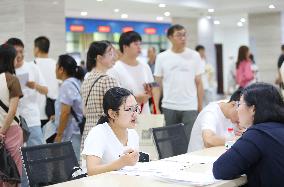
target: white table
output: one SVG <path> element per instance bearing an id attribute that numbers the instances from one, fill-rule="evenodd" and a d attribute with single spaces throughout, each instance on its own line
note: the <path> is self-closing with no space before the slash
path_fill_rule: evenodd
<path id="1" fill-rule="evenodd" d="M 175 186 L 179 187 L 186 186 L 181 184 L 164 182 L 152 177 L 138 176 L 124 175 L 113 173 L 105 173 L 103 174 L 97 175 L 84 178 L 72 181 L 57 184 L 52 187 L 94 187 L 92 186 L 99 187 L 171 187 Z M 223 146 L 221 147 L 217 147 L 206 149 L 199 151 L 193 152 L 190 154 L 181 155 L 174 157 L 169 158 L 173 160 L 185 159 L 186 157 L 190 158 L 191 156 L 198 157 L 213 157 L 215 158 L 220 156 L 225 150 Z M 213 187 L 231 187 L 238 186 L 242 185 L 246 183 L 246 177 L 242 177 L 232 180 L 222 180 L 208 186 Z M 190 168 L 190 172 L 199 172 L 201 173 L 207 170 L 210 166 L 210 164 L 203 164 L 201 165 L 194 165 Z M 187 185 L 188 187 L 192 185 Z M 211 166 L 212 168 L 212 163 Z"/>

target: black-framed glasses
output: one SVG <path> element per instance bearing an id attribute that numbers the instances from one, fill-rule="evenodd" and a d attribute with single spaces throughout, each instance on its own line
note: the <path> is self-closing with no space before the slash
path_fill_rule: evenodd
<path id="1" fill-rule="evenodd" d="M 139 105 L 134 105 L 136 106 L 129 106 L 124 108 L 124 111 L 130 112 L 134 113 L 135 112 L 139 114 L 141 113 L 141 109 Z"/>

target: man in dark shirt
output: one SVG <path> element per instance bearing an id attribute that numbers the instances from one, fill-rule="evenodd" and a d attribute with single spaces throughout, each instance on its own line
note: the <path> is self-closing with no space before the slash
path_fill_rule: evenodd
<path id="1" fill-rule="evenodd" d="M 278 76 L 275 82 L 277 84 L 281 87 L 280 88 L 284 89 L 283 78 L 283 76 L 281 79 L 280 69 L 284 61 L 284 45 L 281 46 L 282 54 L 279 56 L 278 61 L 278 65 L 277 63 L 278 71 Z"/>

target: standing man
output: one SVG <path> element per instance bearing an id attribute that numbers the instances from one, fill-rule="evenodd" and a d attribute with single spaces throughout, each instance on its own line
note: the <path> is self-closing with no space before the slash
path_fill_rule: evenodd
<path id="1" fill-rule="evenodd" d="M 46 102 L 48 97 L 51 105 L 53 104 L 56 99 L 58 95 L 58 91 L 59 87 L 56 77 L 55 68 L 56 70 L 56 62 L 48 56 L 50 44 L 50 42 L 48 38 L 44 36 L 40 36 L 34 40 L 34 55 L 35 59 L 34 61 L 39 68 L 46 82 L 47 88 L 48 86 L 48 91 L 47 96 L 40 94 L 38 96 L 38 102 L 40 110 L 41 124 L 42 126 L 46 124 L 50 119 L 51 116 L 47 116 L 45 109 L 46 107 L 47 102 Z M 54 109 L 54 104 L 53 107 Z M 50 115 L 52 114 L 47 114 Z"/>
<path id="2" fill-rule="evenodd" d="M 156 51 L 155 47 L 149 47 L 147 53 L 148 61 L 148 65 L 149 65 L 152 72 L 154 74 L 155 65 L 156 57 Z"/>
<path id="3" fill-rule="evenodd" d="M 202 83 L 201 76 L 204 71 L 202 68 L 200 55 L 196 51 L 186 48 L 186 42 L 187 34 L 185 28 L 181 25 L 176 24 L 170 27 L 167 32 L 167 36 L 172 45 L 171 49 L 166 50 L 158 55 L 156 61 L 155 71 L 154 75 L 161 88 L 160 91 L 154 94 L 156 106 L 159 106 L 159 99 L 161 94 L 161 90 L 163 90 L 163 95 L 162 106 L 165 117 L 166 125 L 171 125 L 179 123 L 184 123 L 188 140 L 189 140 L 193 124 L 198 114 L 202 109 L 203 88 Z"/>
<path id="4" fill-rule="evenodd" d="M 116 79 L 120 85 L 120 86 L 129 90 L 134 94 L 137 101 L 141 108 L 143 114 L 150 114 L 150 110 L 148 101 L 151 96 L 151 91 L 147 83 L 153 82 L 154 80 L 150 67 L 146 64 L 137 61 L 137 58 L 141 52 L 141 42 L 142 38 L 137 32 L 133 31 L 129 31 L 121 34 L 119 41 L 119 47 L 122 54 L 120 58 L 111 69 L 107 71 L 107 74 Z M 156 89 L 156 88 L 153 88 L 153 92 Z"/>

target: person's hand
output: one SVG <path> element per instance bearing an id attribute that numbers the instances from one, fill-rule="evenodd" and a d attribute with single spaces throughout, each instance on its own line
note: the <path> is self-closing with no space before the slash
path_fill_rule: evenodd
<path id="1" fill-rule="evenodd" d="M 151 95 L 152 95 L 152 89 L 150 85 L 146 83 L 144 84 L 143 85 L 144 89 L 146 94 Z"/>
<path id="2" fill-rule="evenodd" d="M 161 112 L 159 108 L 157 106 L 156 108 L 156 114 L 161 114 Z"/>
<path id="3" fill-rule="evenodd" d="M 138 103 L 140 104 L 148 102 L 148 101 L 151 97 L 151 95 L 144 93 L 142 94 L 135 95 L 135 97 Z"/>
<path id="4" fill-rule="evenodd" d="M 246 128 L 241 126 L 237 124 L 236 127 L 238 128 L 235 128 L 235 132 L 234 130 L 235 135 L 239 137 L 243 135 L 242 134 L 246 131 Z"/>
<path id="5" fill-rule="evenodd" d="M 2 131 L 1 126 L 0 128 L 0 142 L 4 141 L 5 137 L 5 133 L 3 132 Z"/>
<path id="6" fill-rule="evenodd" d="M 54 142 L 60 143 L 62 140 L 62 135 L 58 134 L 57 134 L 54 140 Z"/>
<path id="7" fill-rule="evenodd" d="M 26 86 L 30 88 L 31 89 L 35 89 L 36 87 L 36 82 L 32 81 L 28 81 L 26 84 Z"/>
<path id="8" fill-rule="evenodd" d="M 139 158 L 139 152 L 132 149 L 127 149 L 129 150 L 124 151 L 123 155 L 119 156 L 121 157 L 119 158 L 122 163 L 123 166 L 132 166 L 136 164 L 138 162 Z"/>

